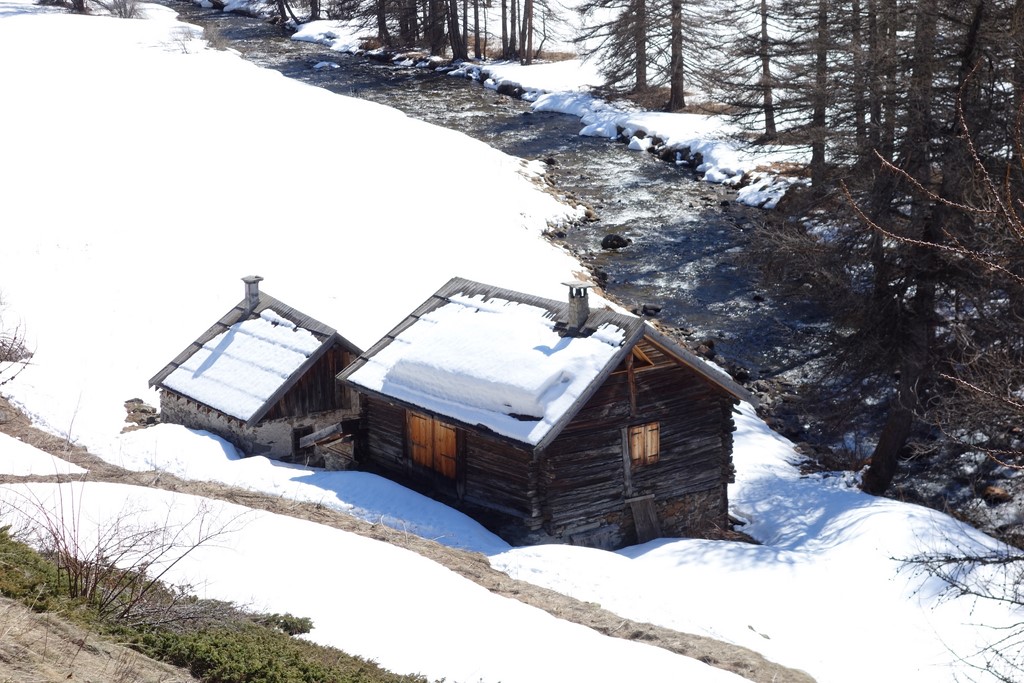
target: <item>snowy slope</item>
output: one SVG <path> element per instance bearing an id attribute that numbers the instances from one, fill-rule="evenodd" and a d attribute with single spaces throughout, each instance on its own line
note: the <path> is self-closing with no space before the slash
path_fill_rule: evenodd
<path id="1" fill-rule="evenodd" d="M 231 53 L 205 50 L 193 31 L 157 7 L 141 22 L 77 16 L 7 0 L 0 2 L 0 120 L 6 133 L 0 145 L 1 290 L 8 305 L 4 318 L 25 324 L 36 354 L 32 365 L 5 390 L 43 426 L 78 441 L 103 458 L 136 469 L 166 469 L 187 477 L 231 482 L 279 495 L 317 502 L 488 555 L 512 576 L 563 590 L 623 614 L 744 644 L 827 682 L 889 680 L 928 683 L 993 677 L 971 668 L 974 652 L 1004 635 L 997 628 L 1022 621 L 1024 614 L 997 603 L 942 596 L 937 583 L 899 561 L 924 551 L 993 546 L 995 542 L 939 513 L 861 494 L 838 478 L 800 477 L 793 449 L 746 410 L 738 419 L 733 510 L 762 545 L 665 539 L 615 553 L 558 546 L 513 549 L 455 511 L 365 473 L 327 473 L 246 457 L 212 436 L 167 425 L 121 436 L 126 398 L 154 399 L 145 381 L 242 296 L 241 276 L 260 273 L 265 291 L 300 308 L 365 348 L 454 274 L 555 299 L 580 266 L 541 238 L 542 229 L 575 213 L 533 185 L 523 164 L 462 135 L 413 121 L 396 111 L 303 86 L 247 64 Z M 237 526 L 175 575 L 208 595 L 309 616 L 317 623 L 312 637 L 377 660 L 389 668 L 459 681 L 628 680 L 728 680 L 726 674 L 663 651 L 607 638 L 490 594 L 415 555 L 315 525 L 205 502 L 212 514 Z M 63 499 L 81 501 L 90 525 L 123 512 L 191 520 L 203 501 L 136 488 L 88 483 Z M 9 439 L 0 439 L 0 470 L 20 474 L 65 467 Z M 54 486 L 11 484 L 0 488 L 4 501 L 50 507 Z M 529 649 L 563 654 L 555 664 L 516 655 Z M 284 580 L 313 574 L 323 582 Z"/>

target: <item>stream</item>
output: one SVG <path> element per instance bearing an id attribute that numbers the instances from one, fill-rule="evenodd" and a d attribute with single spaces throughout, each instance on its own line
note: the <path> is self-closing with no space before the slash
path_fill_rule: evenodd
<path id="1" fill-rule="evenodd" d="M 185 21 L 205 27 L 250 61 L 293 78 L 344 95 L 362 98 L 399 109 L 409 116 L 463 132 L 509 154 L 528 159 L 544 159 L 557 186 L 593 209 L 600 220 L 570 228 L 558 241 L 590 268 L 609 295 L 630 309 L 657 308 L 660 322 L 678 329 L 690 343 L 709 345 L 729 369 L 744 368 L 751 378 L 773 375 L 785 368 L 799 365 L 809 346 L 806 340 L 827 324 L 823 314 L 809 306 L 774 297 L 758 283 L 755 271 L 741 257 L 762 211 L 736 204 L 731 190 L 702 181 L 691 170 L 660 161 L 651 154 L 630 151 L 622 143 L 577 135 L 582 125 L 575 116 L 547 112 L 533 113 L 528 103 L 502 95 L 469 80 L 422 68 L 394 66 L 332 51 L 324 46 L 290 40 L 287 30 L 253 18 L 198 7 L 188 2 L 167 0 Z M 603 250 L 600 241 L 613 232 L 633 241 L 621 250 Z M 333 62 L 338 68 L 313 68 L 319 62 Z"/>
<path id="2" fill-rule="evenodd" d="M 610 297 L 631 309 L 654 308 L 661 323 L 677 330 L 688 343 L 723 366 L 762 397 L 762 407 L 774 429 L 796 441 L 822 442 L 812 418 L 790 403 L 788 393 L 807 378 L 803 368 L 812 361 L 831 325 L 827 313 L 811 304 L 779 295 L 761 280 L 753 253 L 754 234 L 765 213 L 739 204 L 730 189 L 705 182 L 688 169 L 666 163 L 647 153 L 630 151 L 621 143 L 578 135 L 582 125 L 575 116 L 546 112 L 533 113 L 528 103 L 499 94 L 472 81 L 421 68 L 396 66 L 331 51 L 324 46 L 291 40 L 289 31 L 261 20 L 200 7 L 181 0 L 161 0 L 177 11 L 183 20 L 203 27 L 250 61 L 309 84 L 394 107 L 412 117 L 460 131 L 516 157 L 544 160 L 556 185 L 594 210 L 600 220 L 571 227 L 555 240 L 588 267 Z M 1020 511 L 1013 513 L 1013 503 L 989 509 L 978 497 L 971 484 L 954 475 L 959 463 L 920 459 L 905 463 L 894 487 L 902 497 L 941 509 L 957 508 L 978 527 L 993 533 L 1021 534 Z M 620 250 L 601 249 L 602 239 L 613 232 L 633 241 Z M 866 410 L 867 423 L 850 427 L 865 435 L 878 432 L 878 411 Z M 338 68 L 314 68 L 319 62 L 333 62 Z M 996 483 L 1015 489 L 1001 476 Z"/>

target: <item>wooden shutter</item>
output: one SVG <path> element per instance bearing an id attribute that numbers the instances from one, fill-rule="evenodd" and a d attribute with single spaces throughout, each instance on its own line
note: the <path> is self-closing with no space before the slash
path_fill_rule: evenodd
<path id="1" fill-rule="evenodd" d="M 632 426 L 628 429 L 628 438 L 631 462 L 635 466 L 651 464 L 658 462 L 660 451 L 660 427 L 658 422 Z"/>
<path id="2" fill-rule="evenodd" d="M 629 449 L 631 461 L 634 466 L 644 464 L 644 430 L 643 425 L 629 426 Z"/>
<path id="3" fill-rule="evenodd" d="M 660 454 L 660 426 L 658 422 L 645 425 L 645 464 L 652 464 L 658 462 Z"/>

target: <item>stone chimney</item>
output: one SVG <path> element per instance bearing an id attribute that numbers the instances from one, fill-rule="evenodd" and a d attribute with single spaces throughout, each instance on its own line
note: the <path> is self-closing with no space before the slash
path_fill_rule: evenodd
<path id="1" fill-rule="evenodd" d="M 565 336 L 579 336 L 584 327 L 589 316 L 588 289 L 593 285 L 580 281 L 563 282 L 569 289 L 568 309 Z"/>
<path id="2" fill-rule="evenodd" d="M 246 307 L 250 312 L 259 304 L 259 282 L 263 280 L 262 276 L 252 275 L 241 278 L 245 284 L 245 289 Z"/>

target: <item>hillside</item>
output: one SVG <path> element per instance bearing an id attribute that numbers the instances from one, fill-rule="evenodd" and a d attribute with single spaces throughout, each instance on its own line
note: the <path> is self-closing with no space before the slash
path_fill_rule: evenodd
<path id="1" fill-rule="evenodd" d="M 199 30 L 176 21 L 168 9 L 148 6 L 144 22 L 77 15 L 16 0 L 0 0 L 0 57 L 17 68 L 0 70 L 0 84 L 9 103 L 0 113 L 9 135 L 0 172 L 0 222 L 9 226 L 0 257 L 5 322 L 28 331 L 33 361 L 3 392 L 52 438 L 55 451 L 93 471 L 58 486 L 50 455 L 33 471 L 51 476 L 0 482 L 0 502 L 34 502 L 53 516 L 69 498 L 88 508 L 79 520 L 91 531 L 121 519 L 189 532 L 205 510 L 237 525 L 175 566 L 168 578 L 209 598 L 313 619 L 309 641 L 338 646 L 396 672 L 466 682 L 671 680 L 736 681 L 737 675 L 657 647 L 652 625 L 741 646 L 828 683 L 886 680 L 925 683 L 1020 677 L 1024 654 L 1000 646 L 1007 633 L 1019 633 L 1021 614 L 1009 568 L 967 566 L 964 574 L 996 592 L 991 599 L 960 595 L 912 562 L 923 555 L 1009 552 L 1003 545 L 942 513 L 862 493 L 853 473 L 806 472 L 793 444 L 770 430 L 747 403 L 734 416 L 735 483 L 729 485 L 730 512 L 758 544 L 677 538 L 659 539 L 614 553 L 563 545 L 512 547 L 457 511 L 367 472 L 327 472 L 240 455 L 223 441 L 170 424 L 123 434 L 126 398 L 153 401 L 146 381 L 240 299 L 242 275 L 263 275 L 267 292 L 330 326 L 366 349 L 453 275 L 554 299 L 583 270 L 577 259 L 545 242 L 543 231 L 565 224 L 579 212 L 536 187 L 540 164 L 513 158 L 467 136 L 410 119 L 397 111 L 294 82 L 207 46 Z M 0 464 L 43 454 L 3 434 Z M 577 614 L 590 628 L 551 615 Z M 85 444 L 90 452 L 63 451 L 65 444 Z M 88 112 L 88 119 L 68 121 L 68 111 Z M 713 651 L 708 658 L 732 662 L 734 656 Z"/>
<path id="2" fill-rule="evenodd" d="M 0 681 L 7 683 L 57 683 L 70 680 L 118 683 L 190 683 L 199 680 L 176 668 L 153 660 L 131 649 L 90 632 L 55 614 L 33 612 L 18 602 L 0 596 Z"/>
<path id="3" fill-rule="evenodd" d="M 512 578 L 492 568 L 485 556 L 451 547 L 380 524 L 373 524 L 316 504 L 302 503 L 220 484 L 184 480 L 166 473 L 130 472 L 93 456 L 86 450 L 32 426 L 29 419 L 0 396 L 0 431 L 50 454 L 89 470 L 88 480 L 146 486 L 217 499 L 331 526 L 412 550 L 481 585 L 489 591 L 547 611 L 554 616 L 592 628 L 607 635 L 648 643 L 707 663 L 759 683 L 804 683 L 814 680 L 806 674 L 768 661 L 754 651 L 721 641 L 625 619 L 593 603 L 585 602 Z M 12 634 L 19 634 L 18 646 L 11 645 L 0 659 L 0 676 L 5 673 L 4 665 L 12 668 L 11 681 L 49 681 L 50 671 L 74 670 L 76 679 L 87 680 L 87 671 L 99 671 L 104 679 L 117 680 L 105 672 L 122 661 L 140 671 L 138 681 L 188 681 L 191 677 L 161 678 L 169 668 L 111 643 L 103 643 L 88 649 L 88 660 L 68 655 L 66 664 L 61 658 L 46 659 L 38 650 L 38 640 L 33 634 L 52 631 L 69 654 L 78 642 L 86 642 L 91 635 L 53 615 L 34 615 L 12 602 L 7 613 L 11 616 Z M 54 481 L 64 478 L 56 475 L 22 477 L 0 474 L 0 484 L 33 481 Z M 151 680 L 142 674 L 158 676 Z"/>

